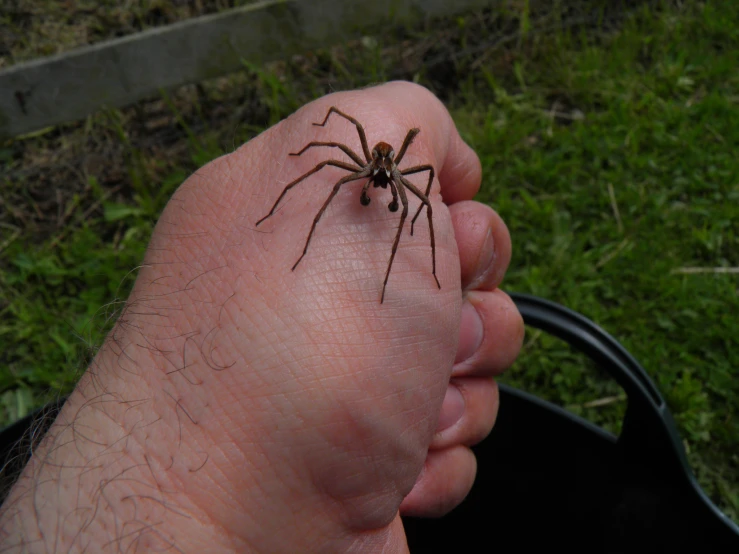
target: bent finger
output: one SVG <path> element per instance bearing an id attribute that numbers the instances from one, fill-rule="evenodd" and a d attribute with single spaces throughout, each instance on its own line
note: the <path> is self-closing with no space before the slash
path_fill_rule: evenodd
<path id="1" fill-rule="evenodd" d="M 423 469 L 412 490 L 401 503 L 400 512 L 402 516 L 427 517 L 440 517 L 448 513 L 462 502 L 469 493 L 475 480 L 477 468 L 476 458 L 470 449 L 464 446 L 457 446 L 444 450 L 429 452 Z"/>

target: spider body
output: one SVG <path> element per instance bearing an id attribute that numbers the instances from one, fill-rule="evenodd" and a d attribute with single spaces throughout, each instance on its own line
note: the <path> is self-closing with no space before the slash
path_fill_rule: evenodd
<path id="1" fill-rule="evenodd" d="M 409 146 L 420 130 L 416 128 L 409 130 L 397 155 L 391 145 L 385 142 L 378 142 L 370 152 L 363 128 L 358 121 L 332 106 L 322 123 L 313 123 L 317 126 L 325 126 L 331 114 L 335 113 L 353 123 L 358 132 L 365 160 L 344 144 L 335 142 L 311 142 L 298 152 L 289 155 L 299 156 L 309 148 L 319 146 L 339 148 L 354 161 L 356 165 L 336 160 L 327 160 L 320 163 L 311 170 L 293 181 L 285 187 L 268 214 L 256 222 L 257 226 L 273 215 L 280 201 L 291 188 L 328 165 L 344 169 L 353 173 L 339 180 L 315 217 L 302 254 L 292 268 L 293 271 L 305 255 L 318 222 L 328 206 L 344 184 L 360 179 L 369 178 L 361 190 L 360 203 L 364 206 L 370 205 L 370 198 L 367 192 L 371 184 L 375 188 L 390 188 L 393 198 L 387 208 L 392 212 L 396 212 L 402 203 L 403 208 L 399 225 L 395 238 L 382 289 L 381 303 L 383 302 L 387 283 L 409 207 L 406 192 L 406 188 L 421 200 L 421 204 L 412 220 L 410 234 L 413 235 L 413 227 L 423 208 L 427 208 L 432 256 L 432 274 L 439 289 L 441 288 L 435 272 L 435 245 L 431 203 L 428 198 L 434 177 L 434 168 L 430 165 L 418 165 L 401 171 L 398 167 Z M 425 194 L 404 177 L 408 175 L 427 171 L 430 172 Z"/>
<path id="2" fill-rule="evenodd" d="M 370 181 L 374 188 L 387 188 L 392 179 L 392 172 L 398 168 L 393 160 L 395 153 L 392 146 L 384 142 L 380 142 L 375 146 L 371 152 L 372 160 L 372 169 Z M 397 195 L 393 187 L 393 201 L 389 204 L 388 209 L 392 212 L 396 212 L 399 206 L 397 200 Z M 369 205 L 370 199 L 366 192 L 366 186 L 360 198 L 360 203 L 365 206 Z"/>
<path id="3" fill-rule="evenodd" d="M 379 187 L 386 188 L 391 176 L 391 172 L 397 167 L 393 161 L 395 154 L 394 149 L 388 143 L 380 142 L 373 149 L 371 153 L 373 169 L 372 174 L 375 179 L 375 187 Z"/>

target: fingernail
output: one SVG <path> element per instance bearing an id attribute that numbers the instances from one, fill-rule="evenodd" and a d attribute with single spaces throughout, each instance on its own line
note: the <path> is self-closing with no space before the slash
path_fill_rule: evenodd
<path id="1" fill-rule="evenodd" d="M 474 278 L 467 287 L 468 290 L 473 290 L 488 277 L 489 273 L 493 270 L 497 255 L 493 236 L 491 228 L 488 228 L 479 256 Z"/>
<path id="2" fill-rule="evenodd" d="M 483 323 L 479 314 L 468 298 L 463 304 L 461 311 L 460 334 L 460 340 L 456 357 L 454 363 L 456 364 L 466 360 L 475 354 L 482 344 L 484 332 Z"/>
<path id="3" fill-rule="evenodd" d="M 465 400 L 459 388 L 455 384 L 450 383 L 445 394 L 437 427 L 437 432 L 440 432 L 450 427 L 460 420 L 465 410 Z"/>

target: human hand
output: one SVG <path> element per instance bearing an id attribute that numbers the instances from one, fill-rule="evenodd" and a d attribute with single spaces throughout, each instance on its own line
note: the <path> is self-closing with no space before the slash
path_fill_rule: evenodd
<path id="1" fill-rule="evenodd" d="M 331 95 L 315 101 L 229 155 L 217 159 L 194 174 L 176 192 L 161 217 L 129 301 L 116 326 L 17 485 L 2 518 L 2 529 L 21 528 L 31 540 L 97 550 L 173 548 L 183 551 L 401 551 L 407 549 L 399 514 L 441 515 L 460 503 L 471 487 L 477 467 L 469 447 L 489 434 L 497 411 L 497 389 L 492 379 L 517 356 L 523 335 L 522 320 L 511 300 L 498 288 L 510 259 L 510 240 L 503 222 L 490 208 L 470 201 L 480 185 L 480 163 L 471 149 L 462 142 L 445 107 L 425 89 L 406 83 L 391 83 L 380 87 Z M 316 213 L 344 171 L 329 167 L 292 189 L 275 215 L 255 229 L 254 223 L 266 214 L 285 185 L 326 158 L 347 159 L 339 152 L 315 147 L 299 157 L 288 157 L 311 140 L 342 141 L 360 152 L 355 127 L 336 116 L 323 128 L 310 125 L 321 121 L 332 104 L 363 122 L 371 146 L 381 140 L 398 147 L 410 127 L 421 127 L 401 166 L 429 163 L 438 171 L 430 198 L 433 206 L 439 291 L 432 277 L 428 229 L 423 215 L 410 238 L 406 222 L 382 305 L 378 300 L 400 214 L 388 212 L 389 191 L 370 189 L 371 205 L 359 205 L 359 183 L 345 186 L 320 220 L 306 256 L 292 272 Z M 55 508 L 54 517 L 23 518 L 24 502 Z"/>

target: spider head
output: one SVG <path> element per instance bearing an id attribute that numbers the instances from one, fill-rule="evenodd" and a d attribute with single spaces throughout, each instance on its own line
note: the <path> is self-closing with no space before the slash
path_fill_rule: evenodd
<path id="1" fill-rule="evenodd" d="M 394 150 L 391 145 L 381 141 L 380 143 L 376 144 L 371 153 L 374 167 L 373 168 L 373 175 L 377 175 L 380 171 L 384 171 L 387 178 L 389 178 L 393 169 L 394 163 L 393 161 L 395 154 Z"/>

